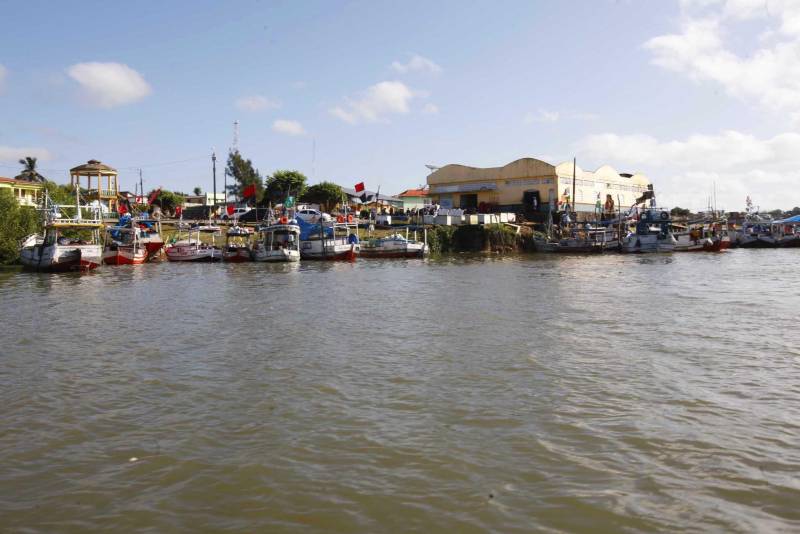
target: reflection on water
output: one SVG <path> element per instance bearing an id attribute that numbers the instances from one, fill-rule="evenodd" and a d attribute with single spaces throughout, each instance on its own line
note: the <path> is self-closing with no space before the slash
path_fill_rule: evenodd
<path id="1" fill-rule="evenodd" d="M 279 264 L 160 264 L 102 269 L 88 275 L 45 275 L 0 270 L 2 425 L 0 429 L 0 524 L 10 531 L 134 531 L 393 531 L 470 531 L 789 530 L 800 528 L 800 388 L 795 310 L 800 292 L 792 250 L 661 256 L 450 256 L 428 260 Z"/>

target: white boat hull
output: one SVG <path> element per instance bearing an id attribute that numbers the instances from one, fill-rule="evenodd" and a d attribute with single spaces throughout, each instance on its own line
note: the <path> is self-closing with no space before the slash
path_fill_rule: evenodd
<path id="1" fill-rule="evenodd" d="M 397 242 L 389 241 L 373 245 L 367 244 L 361 245 L 360 255 L 367 258 L 416 258 L 423 257 L 430 252 L 428 248 L 424 243 L 408 242 Z"/>
<path id="2" fill-rule="evenodd" d="M 222 252 L 218 249 L 210 247 L 206 247 L 191 245 L 171 245 L 164 250 L 168 261 L 177 262 L 208 262 L 221 260 L 222 256 Z"/>
<path id="3" fill-rule="evenodd" d="M 21 263 L 27 268 L 39 271 L 48 272 L 76 271 L 96 269 L 102 261 L 102 245 L 62 245 L 58 244 L 48 245 L 39 245 L 23 247 L 21 251 Z"/>
<path id="4" fill-rule="evenodd" d="M 639 235 L 633 234 L 623 239 L 620 249 L 622 253 L 665 253 L 674 251 L 675 247 L 675 239 L 670 236 L 667 239 L 661 238 L 657 235 Z"/>
<path id="5" fill-rule="evenodd" d="M 312 260 L 347 261 L 354 261 L 359 254 L 361 249 L 359 243 L 338 243 L 326 238 L 324 250 L 322 244 L 322 240 L 311 240 L 301 242 L 301 258 Z"/>
<path id="6" fill-rule="evenodd" d="M 253 253 L 253 261 L 260 262 L 291 262 L 300 261 L 301 257 L 299 250 L 286 249 L 276 250 L 270 250 L 260 249 L 256 248 Z"/>

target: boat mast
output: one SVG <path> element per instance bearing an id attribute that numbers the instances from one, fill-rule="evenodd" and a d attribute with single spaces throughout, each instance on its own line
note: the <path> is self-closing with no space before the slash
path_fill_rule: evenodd
<path id="1" fill-rule="evenodd" d="M 577 198 L 576 187 L 576 156 L 573 159 L 573 170 L 572 193 L 572 205 L 573 217 L 577 223 L 577 209 L 576 202 Z"/>
<path id="2" fill-rule="evenodd" d="M 76 208 L 76 218 L 75 216 L 76 221 L 80 221 L 81 219 L 80 197 L 79 190 L 79 185 L 77 182 L 75 186 Z"/>

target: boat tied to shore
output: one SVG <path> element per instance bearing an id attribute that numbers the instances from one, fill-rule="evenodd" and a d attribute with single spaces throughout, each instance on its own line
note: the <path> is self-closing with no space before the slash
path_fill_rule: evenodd
<path id="1" fill-rule="evenodd" d="M 416 231 L 413 239 L 409 239 L 409 230 L 406 226 L 405 236 L 399 233 L 395 233 L 381 238 L 369 239 L 361 243 L 361 256 L 368 258 L 422 258 L 430 252 L 427 242 L 427 231 L 424 230 L 423 241 L 418 241 L 416 237 Z"/>
<path id="2" fill-rule="evenodd" d="M 194 228 L 187 231 L 187 237 L 184 239 L 180 239 L 179 234 L 174 241 L 165 248 L 165 254 L 168 261 L 175 262 L 209 262 L 220 261 L 222 258 L 222 251 L 213 244 L 213 236 L 219 233 L 215 230 Z M 212 237 L 212 243 L 206 243 L 201 238 L 201 234 L 210 234 Z"/>
<path id="3" fill-rule="evenodd" d="M 301 229 L 296 220 L 283 216 L 276 221 L 258 228 L 257 233 L 258 237 L 253 246 L 252 253 L 253 260 L 259 262 L 295 262 L 301 259 L 300 242 Z"/>
<path id="4" fill-rule="evenodd" d="M 695 252 L 699 251 L 712 252 L 718 252 L 730 248 L 732 243 L 729 228 L 726 220 L 713 220 L 690 223 L 689 227 L 686 231 L 675 233 L 676 243 L 674 249 L 677 252 Z"/>
<path id="5" fill-rule="evenodd" d="M 103 263 L 109 265 L 136 265 L 144 263 L 152 259 L 160 252 L 164 243 L 160 233 L 160 222 L 156 220 L 143 218 L 134 218 L 127 214 L 123 214 L 117 224 L 106 229 L 106 236 L 103 254 Z"/>
<path id="6" fill-rule="evenodd" d="M 222 251 L 222 260 L 225 262 L 238 263 L 253 261 L 250 239 L 252 234 L 247 228 L 235 225 L 227 230 L 225 244 Z"/>
<path id="7" fill-rule="evenodd" d="M 298 217 L 296 221 L 300 229 L 300 250 L 301 258 L 311 260 L 346 261 L 354 261 L 361 252 L 361 244 L 358 235 L 358 227 L 353 215 L 340 216 L 334 221 L 320 221 L 315 224 L 308 223 Z"/>
<path id="8" fill-rule="evenodd" d="M 66 206 L 52 205 L 46 193 L 44 203 L 44 235 L 33 234 L 24 239 L 20 251 L 20 259 L 23 266 L 28 269 L 45 272 L 86 271 L 97 268 L 101 263 L 103 250 L 101 239 L 103 224 L 99 211 L 93 207 L 81 206 L 79 188 L 75 186 L 76 204 L 70 209 L 75 209 L 75 216 L 71 218 L 62 216 L 61 210 Z M 83 210 L 92 214 L 88 219 L 82 216 Z"/>
<path id="9" fill-rule="evenodd" d="M 635 224 L 634 229 L 621 239 L 620 246 L 620 251 L 624 253 L 651 253 L 672 252 L 677 242 L 671 228 L 672 221 L 670 211 L 657 207 L 654 190 L 651 185 L 636 201 L 632 208 L 636 210 L 633 220 Z"/>

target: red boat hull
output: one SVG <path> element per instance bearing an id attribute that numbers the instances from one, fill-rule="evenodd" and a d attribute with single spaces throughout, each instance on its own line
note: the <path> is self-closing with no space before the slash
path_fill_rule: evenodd
<path id="1" fill-rule="evenodd" d="M 239 263 L 248 262 L 252 261 L 252 257 L 250 251 L 247 249 L 240 249 L 233 251 L 224 251 L 222 254 L 222 258 L 224 262 L 235 263 Z"/>

